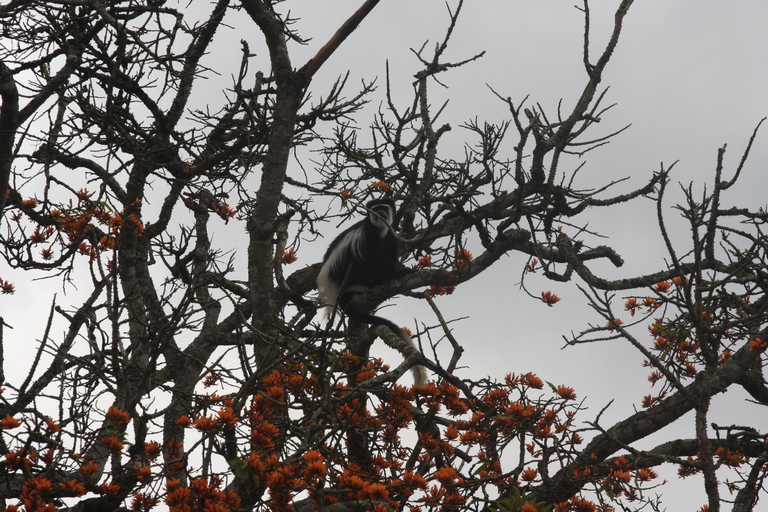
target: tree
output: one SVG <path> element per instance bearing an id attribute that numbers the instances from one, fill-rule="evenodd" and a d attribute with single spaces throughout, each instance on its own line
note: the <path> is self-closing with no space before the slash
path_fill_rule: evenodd
<path id="1" fill-rule="evenodd" d="M 691 226 L 688 241 L 673 239 L 666 230 L 664 200 L 673 166 L 663 166 L 637 190 L 624 190 L 620 179 L 587 191 L 578 189 L 574 160 L 620 132 L 592 135 L 610 107 L 600 86 L 633 1 L 619 1 L 611 33 L 598 55 L 591 54 L 589 3 L 583 2 L 585 83 L 572 106 L 562 105 L 554 116 L 539 105 L 496 95 L 510 117 L 501 124 L 466 121 L 467 144 L 459 157 L 440 145 L 450 130 L 427 94 L 441 77 L 482 55 L 447 61 L 446 50 L 464 4 L 450 7 L 446 37 L 430 52 L 422 47 L 410 104 L 397 104 L 387 76 L 383 105 L 365 134 L 351 122 L 376 91 L 372 82 L 349 94 L 344 76 L 315 100 L 313 78 L 379 2 L 367 0 L 307 62 L 292 61 L 293 43 L 306 44 L 280 2 L 219 0 L 201 12 L 157 2 L 10 2 L 1 7 L 4 46 L 0 58 L 0 176 L 2 183 L 2 292 L 13 294 L 15 275 L 43 269 L 70 289 L 66 303 L 54 297 L 27 378 L 12 381 L 3 372 L 0 494 L 7 509 L 147 510 L 163 503 L 171 510 L 297 509 L 564 510 L 658 509 L 656 468 L 677 464 L 681 477 L 701 472 L 711 512 L 732 500 L 734 510 L 751 510 L 763 491 L 767 433 L 759 426 L 707 425 L 712 396 L 742 387 L 760 405 L 768 402 L 762 366 L 767 346 L 765 211 L 730 205 L 728 195 L 747 161 L 754 134 L 736 170 L 725 168 L 725 147 L 719 151 L 714 182 L 700 195 L 690 186 L 679 210 Z M 532 373 L 468 380 L 457 368 L 463 350 L 439 308 L 439 298 L 493 267 L 510 252 L 529 256 L 524 272 L 579 285 L 600 319 L 569 342 L 624 338 L 646 357 L 654 389 L 638 412 L 608 427 L 598 417 L 585 419 L 571 387 L 549 385 Z M 370 311 L 400 293 L 428 303 L 435 316 L 414 333 L 421 351 L 404 345 L 386 329 L 321 317 L 313 297 L 318 263 L 290 272 L 303 240 L 316 238 L 325 222 L 356 217 L 367 199 L 386 195 L 396 198 L 403 257 L 419 271 L 360 295 L 354 305 Z M 670 263 L 651 274 L 607 280 L 593 269 L 602 261 L 621 267 L 622 257 L 583 226 L 585 210 L 610 208 L 645 196 L 654 200 Z M 240 65 L 223 95 L 197 104 L 193 87 L 215 73 L 205 63 L 228 23 L 237 20 L 254 40 L 242 40 Z M 668 440 L 648 451 L 636 444 L 691 411 L 695 414 L 696 438 Z M 404 355 L 394 368 L 368 354 L 379 337 Z M 416 363 L 428 367 L 434 381 L 422 389 L 405 386 L 403 376 Z M 303 179 L 288 172 L 293 154 L 306 170 Z M 214 233 L 243 240 L 234 254 Z M 250 49 L 254 42 L 267 50 L 268 63 Z M 554 307 L 559 297 L 547 291 L 539 298 Z M 621 323 L 618 308 L 632 315 L 632 325 Z M 725 496 L 719 484 L 726 477 L 732 494 Z M 647 325 L 651 339 L 638 337 Z M 319 149 L 319 161 L 305 149 Z"/>

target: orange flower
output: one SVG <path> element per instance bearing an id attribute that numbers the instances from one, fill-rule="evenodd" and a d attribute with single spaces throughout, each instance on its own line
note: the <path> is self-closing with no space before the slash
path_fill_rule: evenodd
<path id="1" fill-rule="evenodd" d="M 270 422 L 264 421 L 255 428 L 254 429 L 251 434 L 251 443 L 266 450 L 271 450 L 274 446 L 274 441 L 279 434 L 279 429 Z"/>
<path id="2" fill-rule="evenodd" d="M 175 420 L 176 425 L 180 426 L 183 428 L 188 428 L 192 425 L 192 421 L 191 420 L 187 415 L 183 415 Z"/>
<path id="3" fill-rule="evenodd" d="M 388 507 L 381 503 L 375 503 L 371 509 L 370 507 L 368 512 L 388 512 L 394 508 L 395 507 Z"/>
<path id="4" fill-rule="evenodd" d="M 140 482 L 145 483 L 149 482 L 152 478 L 151 467 L 146 465 L 139 467 L 134 467 L 137 473 L 137 477 Z"/>
<path id="5" fill-rule="evenodd" d="M 669 291 L 670 287 L 670 283 L 667 281 L 663 281 L 658 283 L 654 286 L 654 290 L 660 293 L 666 293 Z"/>
<path id="6" fill-rule="evenodd" d="M 635 311 L 638 306 L 637 299 L 633 297 L 628 299 L 625 304 L 625 311 L 629 311 L 631 313 L 631 317 L 635 315 Z"/>
<path id="7" fill-rule="evenodd" d="M 50 449 L 46 450 L 41 457 L 41 459 L 46 466 L 48 466 L 53 462 L 55 454 L 55 452 L 53 448 L 48 448 Z"/>
<path id="8" fill-rule="evenodd" d="M 145 442 L 145 454 L 147 458 L 151 461 L 156 459 L 161 454 L 162 450 L 161 444 L 155 441 Z"/>
<path id="9" fill-rule="evenodd" d="M 620 470 L 611 470 L 610 474 L 611 478 L 612 478 L 619 482 L 624 483 L 629 483 L 631 479 L 631 475 L 628 471 Z"/>
<path id="10" fill-rule="evenodd" d="M 339 476 L 339 483 L 344 487 L 348 489 L 355 494 L 362 492 L 366 488 L 367 484 L 363 479 L 349 470 L 345 470 L 343 474 Z"/>
<path id="11" fill-rule="evenodd" d="M 215 432 L 218 428 L 218 421 L 210 417 L 204 415 L 200 415 L 196 417 L 194 422 L 194 426 L 198 431 L 203 432 Z"/>
<path id="12" fill-rule="evenodd" d="M 79 199 L 84 201 L 85 200 L 89 198 L 93 195 L 93 192 L 89 192 L 86 188 L 81 188 L 76 194 L 78 198 Z"/>
<path id="13" fill-rule="evenodd" d="M 1 277 L 0 279 L 0 293 L 5 294 L 11 294 L 15 293 L 15 289 L 14 285 L 7 281 L 4 281 Z"/>
<path id="14" fill-rule="evenodd" d="M 166 458 L 172 460 L 179 459 L 182 457 L 183 447 L 182 443 L 180 441 L 172 440 L 166 445 L 165 450 Z M 175 462 L 170 465 L 176 464 Z"/>
<path id="15" fill-rule="evenodd" d="M 266 471 L 266 467 L 263 461 L 260 453 L 256 452 L 251 452 L 245 460 L 246 465 L 257 475 L 262 475 Z"/>
<path id="16" fill-rule="evenodd" d="M 218 413 L 217 422 L 230 427 L 234 426 L 239 419 L 239 417 L 235 416 L 232 407 L 223 407 Z"/>
<path id="17" fill-rule="evenodd" d="M 537 271 L 536 264 L 537 266 L 538 262 L 537 258 L 533 258 L 530 262 L 526 264 L 525 268 L 525 272 L 534 273 L 538 272 Z"/>
<path id="18" fill-rule="evenodd" d="M 206 500 L 205 505 L 204 512 L 231 512 L 230 507 L 223 503 L 209 500 Z"/>
<path id="19" fill-rule="evenodd" d="M 418 259 L 418 267 L 422 269 L 434 266 L 431 260 L 431 256 L 427 254 Z"/>
<path id="20" fill-rule="evenodd" d="M 571 510 L 575 510 L 579 512 L 594 512 L 597 510 L 597 506 L 593 502 L 575 496 L 571 498 Z"/>
<path id="21" fill-rule="evenodd" d="M 25 460 L 24 454 L 25 450 L 23 448 L 19 448 L 19 449 L 11 451 L 5 454 L 4 453 L 5 461 L 11 469 L 21 469 L 24 464 Z"/>
<path id="22" fill-rule="evenodd" d="M 452 294 L 456 287 L 455 285 L 447 286 L 441 286 L 433 285 L 428 288 L 427 293 L 432 297 L 439 295 L 448 295 Z"/>
<path id="23" fill-rule="evenodd" d="M 464 248 L 456 248 L 455 251 L 455 257 L 456 261 L 454 267 L 457 269 L 465 266 L 469 264 L 473 257 L 470 251 Z"/>
<path id="24" fill-rule="evenodd" d="M 558 296 L 553 293 L 549 291 L 541 292 L 542 301 L 550 307 L 551 307 L 555 304 L 561 300 Z"/>
<path id="25" fill-rule="evenodd" d="M 762 352 L 768 348 L 768 343 L 760 338 L 756 338 L 750 342 L 750 350 L 754 352 Z"/>
<path id="26" fill-rule="evenodd" d="M 523 384 L 535 389 L 541 389 L 543 386 L 543 381 L 539 377 L 532 373 L 528 373 L 521 376 L 521 380 Z"/>
<path id="27" fill-rule="evenodd" d="M 347 205 L 347 201 L 352 197 L 354 193 L 354 188 L 349 188 L 351 189 L 345 189 L 340 192 L 340 196 L 342 200 L 342 204 L 345 208 Z"/>
<path id="28" fill-rule="evenodd" d="M 516 401 L 511 404 L 506 408 L 506 412 L 511 416 L 519 420 L 524 420 L 529 418 L 535 413 L 535 408 Z"/>
<path id="29" fill-rule="evenodd" d="M 538 474 L 538 470 L 537 470 L 533 468 L 526 468 L 521 474 L 520 478 L 525 482 L 531 482 L 535 480 L 537 478 Z"/>
<path id="30" fill-rule="evenodd" d="M 43 260 L 48 261 L 52 259 L 53 257 L 53 253 L 52 249 L 48 248 L 45 248 L 41 250 L 41 256 Z"/>
<path id="31" fill-rule="evenodd" d="M 232 218 L 236 215 L 236 210 L 232 209 L 230 206 L 225 203 L 211 203 L 210 205 L 212 210 L 223 220 L 227 221 Z"/>
<path id="32" fill-rule="evenodd" d="M 406 471 L 403 477 L 403 482 L 407 485 L 413 488 L 423 489 L 427 488 L 428 484 L 426 480 L 422 475 L 406 470 Z"/>
<path id="33" fill-rule="evenodd" d="M 21 425 L 21 421 L 8 414 L 4 419 L 0 420 L 0 427 L 4 430 L 8 430 L 16 428 Z"/>
<path id="34" fill-rule="evenodd" d="M 86 491 L 85 487 L 80 483 L 73 479 L 68 482 L 59 484 L 62 494 L 66 496 L 77 497 L 84 495 Z"/>
<path id="35" fill-rule="evenodd" d="M 375 181 L 372 185 L 372 189 L 377 192 L 385 193 L 385 192 L 389 191 L 389 186 L 386 182 L 379 180 L 380 181 Z"/>
<path id="36" fill-rule="evenodd" d="M 143 224 L 135 214 L 131 214 L 124 219 L 124 226 L 132 229 L 140 236 L 142 235 L 145 229 Z"/>
<path id="37" fill-rule="evenodd" d="M 654 470 L 647 468 L 643 468 L 638 470 L 636 474 L 639 481 L 649 481 L 654 479 L 658 476 Z"/>
<path id="38" fill-rule="evenodd" d="M 53 485 L 50 480 L 42 476 L 38 476 L 34 477 L 30 477 L 25 483 L 23 487 L 22 494 L 28 496 L 37 496 L 49 493 L 53 491 Z"/>
<path id="39" fill-rule="evenodd" d="M 158 500 L 147 495 L 142 493 L 136 493 L 131 502 L 131 508 L 132 510 L 145 512 L 153 508 L 158 502 Z"/>
<path id="40" fill-rule="evenodd" d="M 642 306 L 648 308 L 649 310 L 651 309 L 655 309 L 661 306 L 657 303 L 655 298 L 651 297 L 645 297 L 643 300 Z"/>
<path id="41" fill-rule="evenodd" d="M 659 396 L 655 396 L 647 395 L 643 398 L 642 403 L 642 407 L 647 408 L 651 407 L 663 400 L 667 393 L 663 393 Z"/>
<path id="42" fill-rule="evenodd" d="M 101 444 L 108 448 L 110 451 L 114 451 L 116 453 L 121 453 L 124 445 L 124 443 L 114 436 L 109 437 L 101 439 Z"/>
<path id="43" fill-rule="evenodd" d="M 313 482 L 321 480 L 325 477 L 327 470 L 325 464 L 321 461 L 312 461 L 307 464 L 305 471 L 305 478 L 307 482 Z"/>
<path id="44" fill-rule="evenodd" d="M 295 248 L 291 248 L 287 250 L 283 253 L 282 259 L 282 263 L 285 264 L 291 264 L 297 261 L 296 252 Z"/>
<path id="45" fill-rule="evenodd" d="M 33 233 L 29 237 L 29 241 L 34 245 L 40 244 L 45 241 L 47 237 L 45 233 L 40 231 L 40 227 L 37 227 Z"/>
<path id="46" fill-rule="evenodd" d="M 662 379 L 662 375 L 658 370 L 653 372 L 652 372 L 650 376 L 648 377 L 648 381 L 654 384 L 658 381 Z"/>
<path id="47" fill-rule="evenodd" d="M 114 249 L 115 245 L 115 240 L 109 236 L 105 236 L 100 239 L 98 246 L 98 249 L 101 251 Z"/>
<path id="48" fill-rule="evenodd" d="M 171 511 L 176 512 L 189 511 L 192 501 L 192 497 L 190 489 L 186 487 L 177 487 L 167 495 L 165 501 Z"/>
<path id="49" fill-rule="evenodd" d="M 384 501 L 388 499 L 389 495 L 388 491 L 385 485 L 381 483 L 372 483 L 363 490 L 364 497 L 373 501 Z"/>
<path id="50" fill-rule="evenodd" d="M 563 385 L 559 385 L 557 388 L 557 392 L 560 397 L 566 400 L 574 400 L 576 397 L 576 395 L 573 388 L 567 387 Z"/>
<path id="51" fill-rule="evenodd" d="M 101 492 L 109 496 L 117 496 L 120 492 L 120 486 L 116 484 L 108 483 L 104 483 L 99 486 L 101 488 Z"/>
<path id="52" fill-rule="evenodd" d="M 28 208 L 32 208 L 32 209 L 36 208 L 38 204 L 38 200 L 35 198 L 29 198 L 31 199 L 22 200 L 21 203 L 24 206 Z"/>
<path id="53" fill-rule="evenodd" d="M 241 504 L 241 500 L 238 494 L 231 490 L 227 490 L 223 498 L 224 502 L 229 508 L 234 509 L 240 508 Z"/>
<path id="54" fill-rule="evenodd" d="M 119 407 L 113 406 L 108 410 L 107 414 L 107 418 L 111 423 L 116 424 L 120 428 L 129 423 L 130 419 L 130 415 L 126 412 L 122 411 Z"/>
<path id="55" fill-rule="evenodd" d="M 448 485 L 456 481 L 462 480 L 459 474 L 454 468 L 448 466 L 444 466 L 433 473 L 433 477 L 443 485 Z"/>
<path id="56" fill-rule="evenodd" d="M 520 508 L 520 512 L 537 512 L 538 510 L 535 506 L 529 503 L 526 503 Z"/>
<path id="57" fill-rule="evenodd" d="M 101 470 L 101 466 L 95 463 L 90 459 L 87 466 L 81 465 L 79 469 L 81 473 L 85 476 L 89 476 Z"/>

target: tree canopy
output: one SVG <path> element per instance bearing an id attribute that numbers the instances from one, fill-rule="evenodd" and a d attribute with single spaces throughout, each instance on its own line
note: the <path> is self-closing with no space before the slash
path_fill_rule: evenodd
<path id="1" fill-rule="evenodd" d="M 739 203 L 732 191 L 746 165 L 759 124 L 735 167 L 726 165 L 724 145 L 717 153 L 714 177 L 705 188 L 683 187 L 684 203 L 668 208 L 671 164 L 663 164 L 636 188 L 605 172 L 598 187 L 581 186 L 582 159 L 625 129 L 595 130 L 611 122 L 604 81 L 633 1 L 617 0 L 605 41 L 595 43 L 588 0 L 577 6 L 583 15 L 583 83 L 570 84 L 574 100 L 550 109 L 527 97 L 511 98 L 497 85 L 491 90 L 507 117 L 500 123 L 471 118 L 454 127 L 430 94 L 446 74 L 459 74 L 483 53 L 453 59 L 446 50 L 463 11 L 473 6 L 450 2 L 444 39 L 413 51 L 422 68 L 412 78 L 412 96 L 406 103 L 395 97 L 390 76 L 353 87 L 345 74 L 325 90 L 312 81 L 363 22 L 375 21 L 377 0 L 365 0 L 326 42 L 307 41 L 297 30 L 290 1 L 250 0 L 213 2 L 14 0 L 0 5 L 0 255 L 0 302 L 11 300 L 20 275 L 43 272 L 66 291 L 29 306 L 39 314 L 39 325 L 17 326 L 12 318 L 0 318 L 0 496 L 5 510 L 227 510 L 522 511 L 663 510 L 661 467 L 674 467 L 680 477 L 703 475 L 702 510 L 751 511 L 764 492 L 768 445 L 765 425 L 713 425 L 708 414 L 714 396 L 741 390 L 757 404 L 768 405 L 763 368 L 768 339 L 766 210 Z M 585 410 L 574 389 L 530 372 L 470 378 L 460 369 L 464 346 L 482 341 L 457 338 L 439 300 L 482 274 L 499 272 L 499 262 L 510 253 L 526 256 L 521 289 L 532 274 L 579 288 L 595 314 L 586 328 L 566 339 L 571 344 L 621 339 L 643 355 L 651 387 L 638 410 L 611 425 Z M 417 271 L 359 294 L 354 307 L 371 312 L 399 294 L 427 305 L 432 316 L 411 332 L 418 350 L 404 343 L 388 329 L 323 315 L 315 299 L 319 262 L 301 260 L 308 244 L 326 246 L 335 227 L 365 214 L 364 203 L 379 196 L 397 199 L 395 220 L 403 261 Z M 651 273 L 609 277 L 600 269 L 622 266 L 621 248 L 588 227 L 585 214 L 644 199 L 655 202 L 655 227 L 668 251 Z M 15 344 L 34 346 L 35 356 L 21 379 L 9 374 Z M 206 101 L 194 92 L 214 75 L 231 77 L 226 90 Z M 219 52 L 240 53 L 236 69 L 213 69 L 210 64 Z M 680 439 L 669 426 L 691 412 L 695 436 Z M 373 343 L 385 343 L 403 355 L 395 361 L 370 356 Z M 667 231 L 668 216 L 681 215 L 689 227 L 683 240 Z M 411 387 L 408 372 L 415 364 L 428 368 L 430 383 Z M 222 34 L 231 23 L 245 31 L 237 48 Z M 443 143 L 455 127 L 466 141 L 459 151 Z M 555 307 L 560 297 L 547 290 L 533 298 Z M 310 60 L 296 61 L 296 43 L 312 49 Z M 655 433 L 664 440 L 650 449 L 637 444 Z"/>

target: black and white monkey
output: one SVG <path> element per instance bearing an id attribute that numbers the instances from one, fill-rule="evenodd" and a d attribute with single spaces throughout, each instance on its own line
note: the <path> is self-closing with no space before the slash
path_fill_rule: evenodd
<path id="1" fill-rule="evenodd" d="M 317 279 L 320 306 L 326 306 L 326 314 L 331 313 L 336 305 L 351 319 L 372 325 L 383 325 L 392 330 L 399 338 L 415 347 L 414 343 L 409 334 L 388 319 L 354 310 L 349 304 L 355 293 L 363 292 L 371 288 L 407 274 L 413 271 L 401 263 L 398 257 L 398 243 L 392 228 L 395 210 L 395 202 L 392 198 L 374 199 L 366 204 L 368 215 L 341 233 L 329 246 L 323 259 L 323 263 Z M 423 366 L 415 365 L 412 370 L 416 384 L 422 387 L 426 382 L 426 372 Z"/>

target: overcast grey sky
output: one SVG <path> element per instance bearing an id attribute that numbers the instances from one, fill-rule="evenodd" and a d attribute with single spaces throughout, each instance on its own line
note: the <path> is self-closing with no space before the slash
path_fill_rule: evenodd
<path id="1" fill-rule="evenodd" d="M 610 90 L 606 101 L 618 105 L 605 116 L 596 132 L 608 133 L 631 123 L 631 128 L 602 148 L 585 156 L 587 164 L 581 174 L 583 187 L 630 176 L 622 191 L 641 184 L 664 162 L 666 166 L 679 159 L 672 180 L 702 183 L 713 176 L 717 148 L 728 143 L 727 169 L 734 169 L 754 127 L 768 112 L 768 2 L 761 0 L 637 0 L 626 17 L 622 38 L 602 81 Z M 455 334 L 465 348 L 466 375 L 503 377 L 507 372 L 534 372 L 549 382 L 572 386 L 590 409 L 581 419 L 590 420 L 612 399 L 618 399 L 605 415 L 606 422 L 626 417 L 649 391 L 641 355 L 622 344 L 571 347 L 563 350 L 563 337 L 598 319 L 589 312 L 573 283 L 557 284 L 536 276 L 526 282 L 532 294 L 551 289 L 564 299 L 552 309 L 517 289 L 525 259 L 513 255 L 480 278 L 459 287 L 455 296 L 438 300 L 447 317 L 470 316 L 455 325 Z M 507 117 L 505 107 L 486 86 L 519 103 L 526 95 L 553 114 L 561 97 L 567 111 L 586 80 L 581 58 L 583 17 L 571 0 L 468 0 L 445 58 L 457 62 L 485 50 L 485 58 L 440 77 L 449 89 L 432 88 L 433 104 L 451 98 L 443 120 L 456 128 L 442 144 L 455 144 L 460 151 L 463 135 L 458 125 L 469 118 L 499 122 Z M 311 89 L 317 98 L 339 74 L 351 69 L 350 85 L 378 77 L 381 87 L 387 59 L 397 100 L 409 104 L 411 77 L 419 66 L 410 49 L 441 40 L 448 21 L 444 0 L 384 0 L 319 73 Z M 613 277 L 662 269 L 664 255 L 648 201 L 637 201 L 625 207 L 616 207 L 611 216 L 593 216 L 591 227 L 611 237 L 607 240 L 627 261 L 620 271 L 600 267 Z M 304 0 L 285 3 L 301 21 L 296 25 L 301 34 L 314 39 L 308 46 L 294 48 L 294 64 L 299 67 L 318 49 L 362 0 Z M 768 128 L 763 128 L 737 192 L 729 199 L 755 207 L 766 205 Z M 7 339 L 38 339 L 42 332 L 38 313 L 29 311 L 29 303 L 51 300 L 17 283 L 17 296 L 2 301 L 3 316 L 34 329 L 6 331 Z M 240 54 L 225 47 L 238 48 L 241 37 L 250 40 L 252 51 L 264 53 L 259 34 L 242 34 L 235 19 L 229 19 L 231 32 L 218 43 L 223 54 L 213 53 L 210 64 L 226 79 L 237 72 Z M 618 0 L 592 0 L 592 53 L 597 56 L 607 39 Z M 695 511 L 704 501 L 702 482 L 695 476 L 683 483 L 673 483 L 675 502 Z M 432 324 L 428 313 L 411 299 L 401 298 L 386 314 L 403 325 L 413 325 L 415 319 Z M 768 424 L 768 414 L 734 400 L 720 404 L 724 423 L 759 418 Z M 306 248 L 301 261 L 308 264 L 320 259 L 327 240 Z M 217 80 L 211 80 L 211 89 L 195 89 L 199 98 L 216 98 Z M 694 435 L 691 421 L 676 426 L 687 436 Z M 374 107 L 384 98 L 382 86 L 374 97 Z M 685 241 L 684 224 L 673 221 L 674 225 Z M 687 490 L 701 497 L 691 502 L 684 497 Z M 369 120 L 358 116 L 361 127 Z"/>

